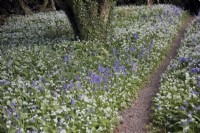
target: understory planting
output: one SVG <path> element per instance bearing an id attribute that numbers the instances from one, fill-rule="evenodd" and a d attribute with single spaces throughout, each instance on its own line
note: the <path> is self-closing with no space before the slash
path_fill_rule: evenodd
<path id="1" fill-rule="evenodd" d="M 137 92 L 148 80 L 152 71 L 159 66 L 169 49 L 174 36 L 175 36 L 185 14 L 181 9 L 171 5 L 158 5 L 150 8 L 143 6 L 117 7 L 114 12 L 114 21 L 112 22 L 113 34 L 108 37 L 108 41 L 104 43 L 88 41 L 69 41 L 73 34 L 70 29 L 65 29 L 69 22 L 63 19 L 63 12 L 37 14 L 32 17 L 12 17 L 0 33 L 0 95 L 0 132 L 75 132 L 85 133 L 106 132 L 112 131 L 119 119 L 118 111 L 130 104 L 131 100 L 137 97 Z"/>
<path id="2" fill-rule="evenodd" d="M 161 86 L 159 92 L 156 96 L 154 100 L 154 105 L 153 109 L 154 109 L 153 121 L 154 125 L 159 127 L 166 132 L 179 132 L 192 133 L 196 133 L 200 131 L 200 15 L 195 18 L 195 19 L 192 23 L 188 28 L 184 39 L 182 40 L 182 44 L 177 57 L 172 61 L 171 61 L 170 65 L 167 70 L 163 75 L 161 81 Z"/>

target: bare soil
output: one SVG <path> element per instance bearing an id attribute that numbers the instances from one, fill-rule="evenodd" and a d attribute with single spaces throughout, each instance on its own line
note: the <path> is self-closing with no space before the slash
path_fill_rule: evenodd
<path id="1" fill-rule="evenodd" d="M 146 127 L 149 123 L 151 121 L 152 115 L 151 104 L 152 106 L 152 99 L 158 91 L 159 89 L 161 76 L 165 71 L 171 60 L 177 55 L 177 51 L 181 44 L 181 40 L 184 36 L 186 29 L 191 22 L 194 18 L 195 17 L 189 16 L 183 23 L 180 28 L 174 40 L 173 41 L 171 48 L 168 54 L 164 60 L 162 62 L 158 69 L 157 69 L 153 72 L 151 77 L 150 80 L 139 93 L 139 97 L 131 104 L 131 107 L 126 109 L 119 113 L 123 120 L 119 122 L 121 123 L 115 128 L 114 133 L 145 133 L 147 132 Z"/>

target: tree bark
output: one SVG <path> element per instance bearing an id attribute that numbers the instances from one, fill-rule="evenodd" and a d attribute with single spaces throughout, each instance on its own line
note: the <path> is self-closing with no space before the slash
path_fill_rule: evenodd
<path id="1" fill-rule="evenodd" d="M 54 0 L 50 0 L 50 6 L 52 10 L 52 11 L 56 11 L 56 9 Z"/>
<path id="2" fill-rule="evenodd" d="M 68 17 L 76 37 L 77 37 L 82 40 L 86 40 L 97 39 L 102 40 L 103 37 L 105 39 L 107 35 L 107 29 L 109 25 L 109 21 L 108 21 L 110 17 L 109 18 L 111 7 L 111 2 L 108 0 L 76 0 L 78 1 L 72 0 L 55 0 L 59 6 L 63 9 Z"/>
<path id="3" fill-rule="evenodd" d="M 42 5 L 39 10 L 39 11 L 43 12 L 46 11 L 47 6 L 48 4 L 48 0 L 44 0 L 43 4 Z"/>
<path id="4" fill-rule="evenodd" d="M 153 4 L 153 0 L 147 0 L 148 4 L 148 6 L 152 6 Z"/>
<path id="5" fill-rule="evenodd" d="M 32 15 L 33 13 L 29 7 L 27 6 L 26 5 L 23 0 L 18 0 L 18 1 L 20 5 L 20 6 L 24 12 L 26 16 L 27 15 Z"/>

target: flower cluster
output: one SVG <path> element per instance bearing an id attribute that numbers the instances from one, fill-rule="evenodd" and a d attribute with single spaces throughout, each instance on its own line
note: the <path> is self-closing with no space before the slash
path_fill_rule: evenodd
<path id="1" fill-rule="evenodd" d="M 69 22 L 64 12 L 60 11 L 58 12 L 39 13 L 28 16 L 13 16 L 9 17 L 5 24 L 0 29 L 0 44 L 13 45 L 26 45 L 41 44 L 45 45 L 49 44 L 62 43 L 72 38 L 73 36 L 73 32 Z"/>
<path id="2" fill-rule="evenodd" d="M 40 42 L 36 45 L 23 45 L 24 41 L 22 39 L 22 45 L 6 48 L 6 43 L 0 47 L 0 106 L 0 131 L 11 132 L 84 132 L 90 133 L 97 132 L 107 132 L 113 129 L 118 119 L 118 111 L 129 104 L 132 99 L 137 95 L 137 91 L 144 85 L 150 76 L 151 72 L 157 67 L 167 52 L 181 22 L 184 12 L 177 7 L 166 5 L 160 5 L 150 8 L 145 6 L 137 7 L 120 7 L 115 10 L 114 19 L 116 20 L 112 23 L 114 30 L 114 34 L 110 35 L 109 41 L 105 43 L 86 41 L 66 41 L 63 43 L 57 43 L 53 45 L 41 45 L 46 42 Z M 34 17 L 27 22 L 31 23 L 34 30 L 35 25 L 40 25 L 40 21 L 47 17 L 46 14 L 42 14 L 40 19 Z M 5 38 L 9 40 L 9 35 L 26 28 L 19 27 L 19 28 L 13 26 L 11 33 L 6 37 L 7 31 L 2 33 Z M 48 29 L 49 23 L 44 21 L 45 25 L 40 28 Z M 58 12 L 56 16 L 63 16 L 63 12 Z M 37 32 L 38 36 L 43 36 L 42 32 Z M 20 19 L 20 23 L 26 21 L 26 19 Z M 16 37 L 16 39 L 20 45 L 20 39 Z M 62 25 L 57 28 L 64 28 Z"/>
<path id="3" fill-rule="evenodd" d="M 165 73 L 162 78 L 162 81 L 159 93 L 157 95 L 154 100 L 154 123 L 159 126 L 165 127 L 168 131 L 173 132 L 197 132 L 200 130 L 199 126 L 200 120 L 200 61 L 200 16 L 197 16 L 190 26 L 188 28 L 185 37 L 182 41 L 182 45 L 179 51 L 177 58 L 173 60 Z"/>

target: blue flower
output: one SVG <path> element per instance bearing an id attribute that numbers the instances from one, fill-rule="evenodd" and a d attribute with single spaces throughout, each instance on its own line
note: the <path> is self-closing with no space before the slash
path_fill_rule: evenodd
<path id="1" fill-rule="evenodd" d="M 198 87 L 200 88 L 200 80 L 198 83 Z"/>
<path id="2" fill-rule="evenodd" d="M 64 58 L 64 62 L 68 62 L 69 64 L 70 60 L 71 60 L 69 54 L 67 57 L 66 53 L 63 57 Z"/>
<path id="3" fill-rule="evenodd" d="M 6 80 L 0 80 L 0 86 L 5 85 L 9 85 L 10 83 L 10 81 Z"/>
<path id="4" fill-rule="evenodd" d="M 188 106 L 188 102 L 186 101 L 184 101 L 184 103 L 187 107 Z"/>
<path id="5" fill-rule="evenodd" d="M 82 100 L 83 96 L 83 94 L 80 94 L 78 100 Z"/>
<path id="6" fill-rule="evenodd" d="M 192 92 L 193 95 L 198 95 L 200 93 L 198 91 L 194 90 Z"/>
<path id="7" fill-rule="evenodd" d="M 33 87 L 36 87 L 37 85 L 37 81 L 35 79 L 33 82 Z"/>
<path id="8" fill-rule="evenodd" d="M 149 44 L 149 51 L 153 46 L 153 39 L 152 39 Z"/>
<path id="9" fill-rule="evenodd" d="M 187 109 L 183 106 L 181 106 L 180 109 L 184 111 Z"/>
<path id="10" fill-rule="evenodd" d="M 200 70 L 198 69 L 200 68 L 192 68 L 192 71 L 194 74 L 198 74 Z"/>
<path id="11" fill-rule="evenodd" d="M 40 80 L 43 84 L 44 83 L 46 82 L 44 77 L 41 77 Z"/>
<path id="12" fill-rule="evenodd" d="M 131 52 L 135 52 L 137 50 L 135 48 L 131 47 L 130 50 Z"/>
<path id="13" fill-rule="evenodd" d="M 99 75 L 95 73 L 92 73 L 91 76 L 91 80 L 90 80 L 92 84 L 98 84 L 99 85 L 103 80 L 103 78 Z"/>
<path id="14" fill-rule="evenodd" d="M 95 109 L 93 107 L 91 111 L 94 112 L 95 112 Z"/>
<path id="15" fill-rule="evenodd" d="M 139 39 L 139 35 L 135 32 L 134 34 L 133 32 L 133 35 L 137 41 Z"/>
<path id="16" fill-rule="evenodd" d="M 69 88 L 68 87 L 68 84 L 66 84 L 62 87 L 65 89 Z"/>
<path id="17" fill-rule="evenodd" d="M 192 121 L 193 120 L 189 117 L 187 120 L 187 122 L 189 125 Z"/>
<path id="18" fill-rule="evenodd" d="M 195 110 L 196 108 L 196 111 L 200 110 L 200 106 L 196 106 Z"/>
<path id="19" fill-rule="evenodd" d="M 79 91 L 80 90 L 82 89 L 82 84 L 80 83 L 79 82 L 77 87 Z"/>
<path id="20" fill-rule="evenodd" d="M 105 68 L 102 66 L 101 65 L 98 69 L 98 71 L 102 73 L 103 72 L 105 71 Z"/>
<path id="21" fill-rule="evenodd" d="M 116 50 L 117 49 L 113 48 L 113 53 L 115 57 L 116 54 Z"/>
<path id="22" fill-rule="evenodd" d="M 180 57 L 179 60 L 181 63 L 189 61 L 188 60 L 188 58 L 184 57 Z"/>
<path id="23" fill-rule="evenodd" d="M 71 99 L 71 105 L 74 106 L 76 102 L 77 101 L 73 99 L 72 101 Z"/>
<path id="24" fill-rule="evenodd" d="M 77 79 L 79 81 L 81 79 L 79 75 L 77 75 L 76 77 L 76 81 Z"/>
<path id="25" fill-rule="evenodd" d="M 132 71 L 137 72 L 138 68 L 138 62 L 133 62 L 132 65 Z"/>
<path id="26" fill-rule="evenodd" d="M 176 69 L 177 65 L 176 64 L 172 64 L 172 68 L 175 69 Z"/>
<path id="27" fill-rule="evenodd" d="M 6 109 L 7 114 L 10 116 L 12 115 L 12 112 L 8 109 Z"/>
<path id="28" fill-rule="evenodd" d="M 73 81 L 71 79 L 70 84 L 70 89 L 72 89 L 74 85 Z"/>

